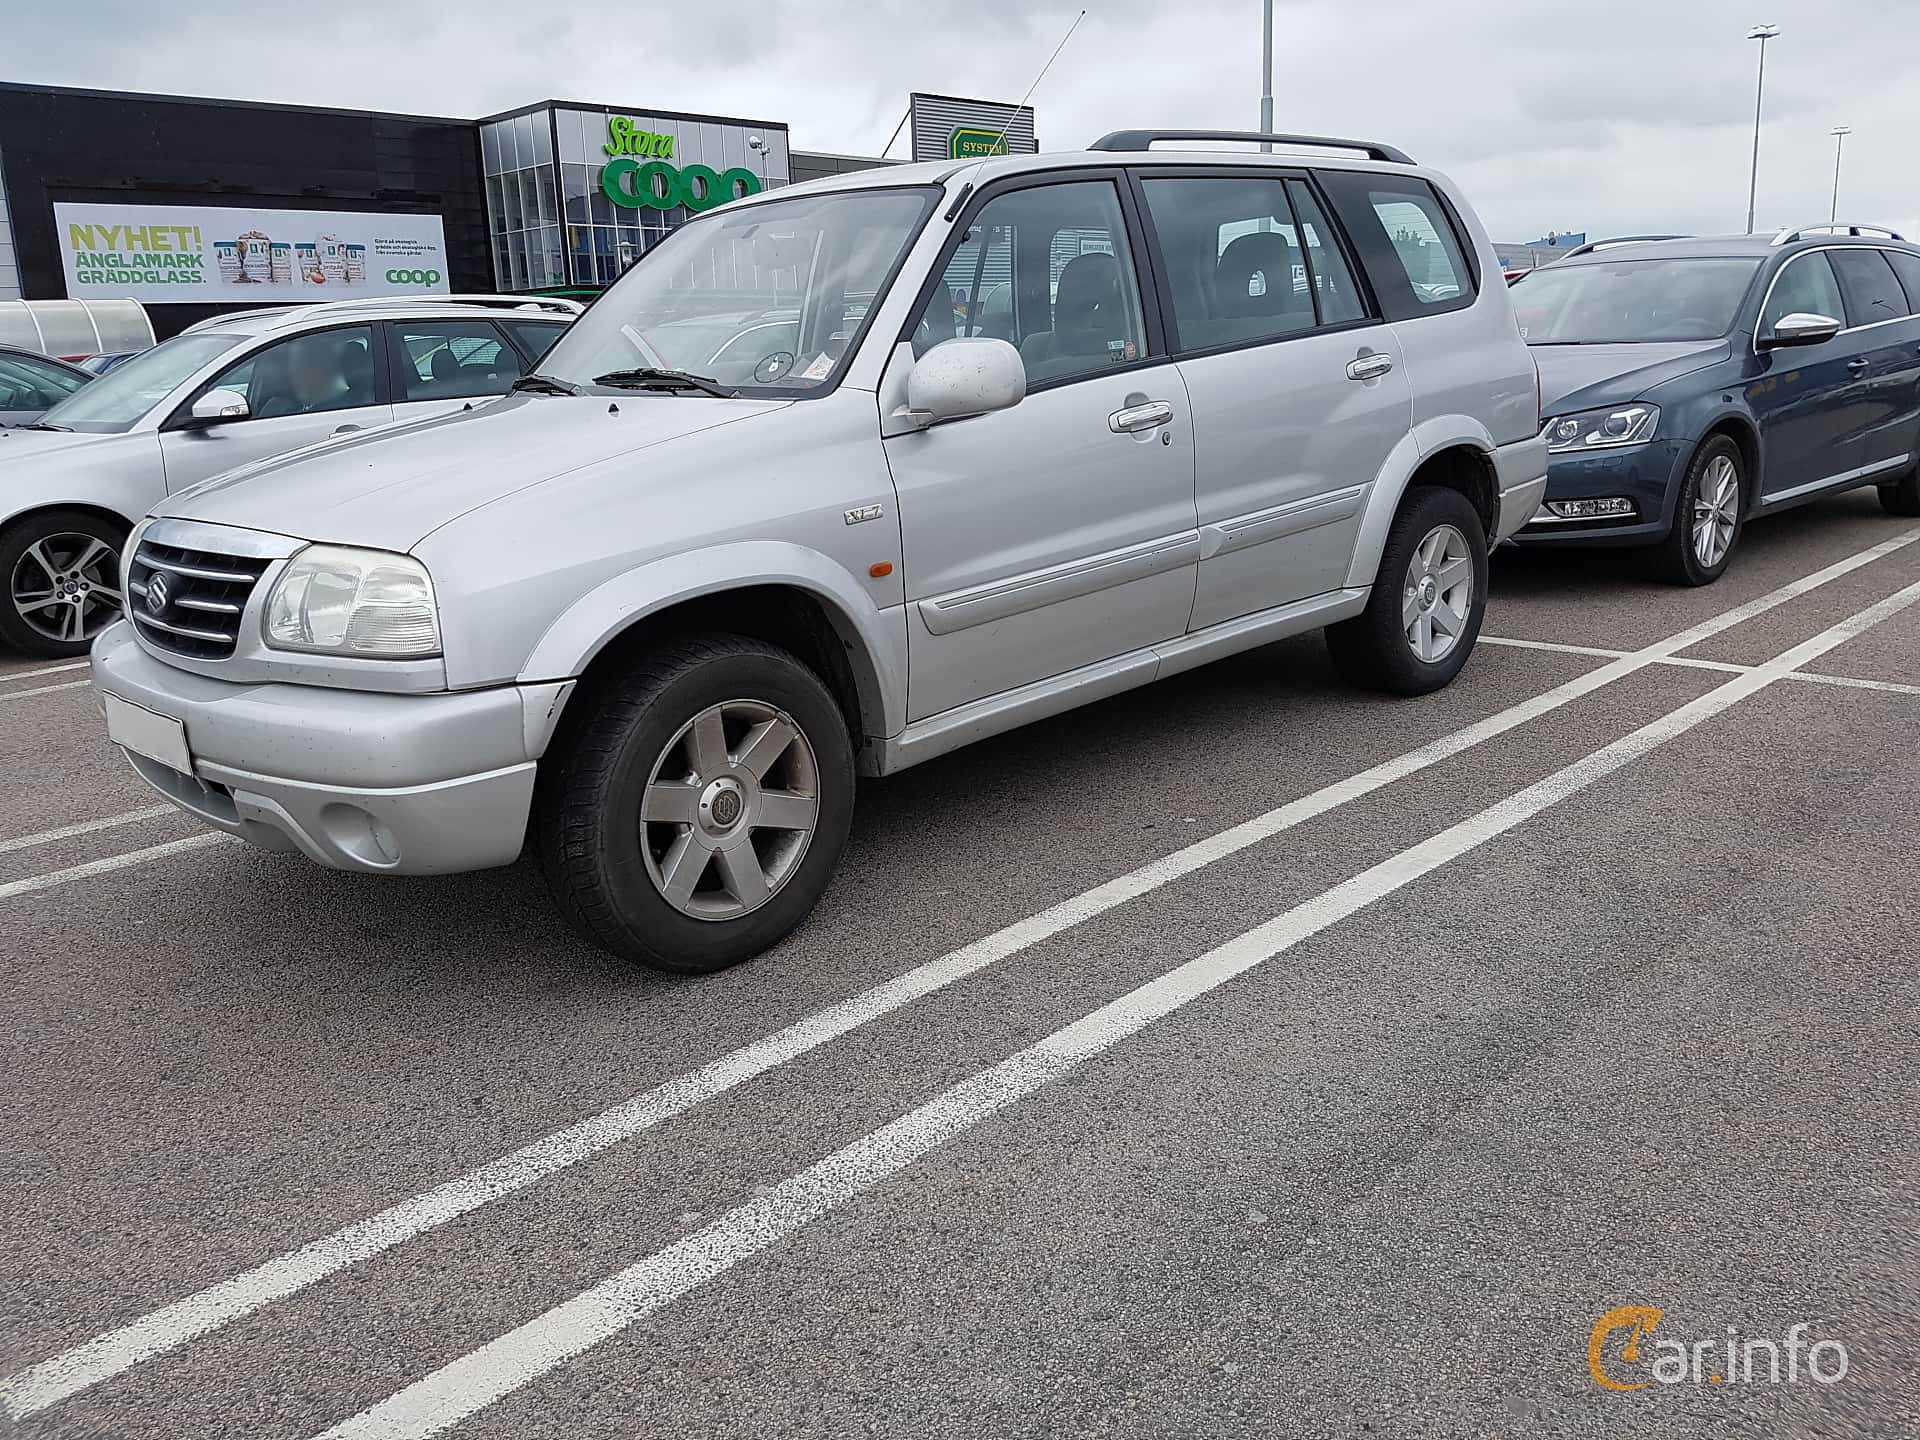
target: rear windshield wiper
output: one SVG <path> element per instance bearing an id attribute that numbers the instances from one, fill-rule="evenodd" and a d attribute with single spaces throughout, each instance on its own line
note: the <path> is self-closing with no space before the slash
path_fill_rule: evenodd
<path id="1" fill-rule="evenodd" d="M 642 368 L 614 371 L 595 377 L 593 383 L 610 387 L 681 392 L 694 391 L 720 398 L 738 398 L 738 393 L 721 386 L 713 379 L 678 370 L 657 368 Z"/>
<path id="2" fill-rule="evenodd" d="M 580 394 L 578 388 L 571 384 L 552 377 L 538 374 L 530 374 L 514 379 L 508 392 L 554 394 L 573 396 Z"/>

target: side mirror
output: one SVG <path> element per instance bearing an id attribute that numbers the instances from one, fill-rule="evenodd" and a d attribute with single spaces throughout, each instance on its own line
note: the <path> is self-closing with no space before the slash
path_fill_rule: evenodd
<path id="1" fill-rule="evenodd" d="M 1027 382 L 1023 361 L 1017 349 L 1005 340 L 985 336 L 944 340 L 915 361 L 907 380 L 907 416 L 917 429 L 1010 408 L 1024 399 Z"/>
<path id="2" fill-rule="evenodd" d="M 1795 312 L 1783 316 L 1774 326 L 1770 333 L 1760 338 L 1760 348 L 1767 349 L 1821 344 L 1835 337 L 1841 329 L 1841 321 L 1828 316 L 1803 312 Z"/>
<path id="3" fill-rule="evenodd" d="M 236 391 L 224 389 L 211 389 L 200 396 L 193 402 L 190 412 L 190 420 L 194 425 L 203 427 L 249 417 L 250 412 L 246 398 Z"/>

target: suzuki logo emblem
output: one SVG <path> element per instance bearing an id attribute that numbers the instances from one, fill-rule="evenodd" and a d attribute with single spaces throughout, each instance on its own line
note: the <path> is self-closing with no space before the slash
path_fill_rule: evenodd
<path id="1" fill-rule="evenodd" d="M 157 617 L 165 612 L 170 602 L 171 581 L 164 572 L 154 572 L 148 579 L 143 604 L 148 613 Z"/>

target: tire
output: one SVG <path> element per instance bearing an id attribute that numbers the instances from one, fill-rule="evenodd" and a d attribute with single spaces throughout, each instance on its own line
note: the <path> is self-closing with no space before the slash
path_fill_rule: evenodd
<path id="1" fill-rule="evenodd" d="M 1422 486 L 1409 491 L 1389 531 L 1368 604 L 1358 616 L 1328 627 L 1325 637 L 1336 671 L 1351 684 L 1406 696 L 1428 694 L 1450 683 L 1470 657 L 1484 618 L 1488 583 L 1487 543 L 1481 517 L 1465 495 L 1452 489 Z M 1449 572 L 1460 577 L 1451 586 L 1438 578 Z M 1422 583 L 1432 572 L 1438 582 L 1428 591 Z M 1455 570 L 1460 559 L 1469 563 L 1466 573 Z M 1439 653 L 1433 653 L 1442 637 L 1449 641 Z M 1445 636 L 1448 622 L 1457 627 Z"/>
<path id="2" fill-rule="evenodd" d="M 1916 463 L 1900 480 L 1877 487 L 1882 510 L 1891 515 L 1906 517 L 1920 516 L 1920 461 Z"/>
<path id="3" fill-rule="evenodd" d="M 754 957 L 798 927 L 824 893 L 845 846 L 853 810 L 855 779 L 851 742 L 841 710 L 821 680 L 792 654 L 757 640 L 713 634 L 674 641 L 632 660 L 592 693 L 580 696 L 541 766 L 532 828 L 537 861 L 557 907 L 582 936 L 636 967 L 677 974 L 710 974 Z M 761 821 L 812 819 L 812 830 Z M 652 818 L 642 821 L 643 795 Z"/>
<path id="4" fill-rule="evenodd" d="M 1655 569 L 1659 577 L 1670 584 L 1697 587 L 1713 583 L 1726 571 L 1743 531 L 1747 476 L 1743 456 L 1731 437 L 1713 436 L 1698 449 L 1689 467 L 1676 504 L 1673 525 L 1655 552 Z M 1715 527 L 1712 538 L 1704 533 L 1708 523 Z"/>
<path id="5" fill-rule="evenodd" d="M 122 604 L 120 553 L 129 532 L 126 527 L 93 512 L 71 509 L 42 511 L 25 516 L 0 534 L 0 577 L 7 589 L 0 601 L 0 639 L 14 649 L 39 658 L 84 657 L 98 633 L 119 616 Z"/>

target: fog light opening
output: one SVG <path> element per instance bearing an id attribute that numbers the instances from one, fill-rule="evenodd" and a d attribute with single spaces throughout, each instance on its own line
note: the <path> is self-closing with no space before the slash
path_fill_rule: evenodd
<path id="1" fill-rule="evenodd" d="M 1547 507 L 1553 515 L 1563 519 L 1630 518 L 1637 513 L 1635 503 L 1630 497 L 1605 497 L 1567 500 L 1550 500 Z"/>
<path id="2" fill-rule="evenodd" d="M 320 815 L 321 824 L 328 838 L 342 851 L 361 863 L 372 868 L 388 869 L 397 865 L 400 858 L 400 844 L 391 829 L 370 813 L 356 806 L 335 803 L 325 806 Z"/>

